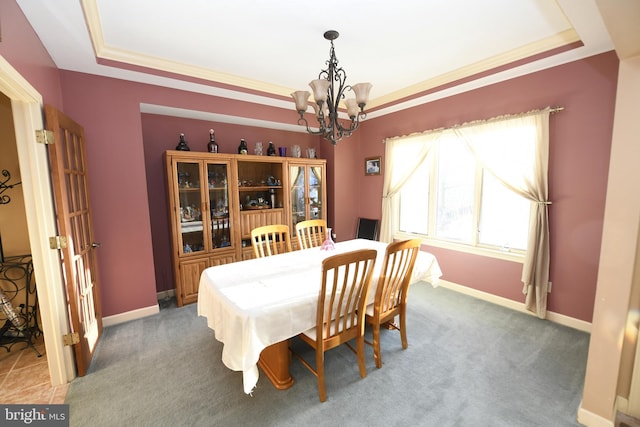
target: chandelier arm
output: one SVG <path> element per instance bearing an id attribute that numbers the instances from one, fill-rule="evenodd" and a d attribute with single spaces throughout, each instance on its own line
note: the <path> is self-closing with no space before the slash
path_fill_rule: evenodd
<path id="1" fill-rule="evenodd" d="M 313 135 L 323 135 L 324 131 L 321 129 L 317 131 L 312 130 L 309 126 L 308 122 L 303 116 L 303 112 L 298 120 L 297 124 L 300 125 L 305 125 L 306 127 L 307 132 Z"/>

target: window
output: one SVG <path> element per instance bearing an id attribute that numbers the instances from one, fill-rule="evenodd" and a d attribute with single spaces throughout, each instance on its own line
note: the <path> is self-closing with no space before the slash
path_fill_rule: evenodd
<path id="1" fill-rule="evenodd" d="M 491 130 L 473 135 L 475 141 L 480 141 L 484 146 L 481 151 L 482 158 L 471 151 L 467 139 L 451 129 L 444 131 L 433 144 L 429 154 L 400 190 L 398 205 L 399 209 L 398 232 L 417 234 L 433 240 L 494 250 L 522 252 L 526 250 L 529 230 L 530 200 L 508 188 L 492 174 L 486 164 L 494 168 L 508 169 L 519 168 L 532 169 L 535 161 L 535 127 L 524 127 L 500 131 Z"/>
<path id="2" fill-rule="evenodd" d="M 403 232 L 425 235 L 429 234 L 428 220 L 429 216 L 424 213 L 429 212 L 429 198 L 430 172 L 429 163 L 425 161 L 422 164 L 403 188 L 400 199 L 399 222 L 399 230 Z"/>

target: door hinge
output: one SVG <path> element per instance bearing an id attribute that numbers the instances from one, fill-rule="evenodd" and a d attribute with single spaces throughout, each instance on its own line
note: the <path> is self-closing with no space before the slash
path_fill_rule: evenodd
<path id="1" fill-rule="evenodd" d="M 41 130 L 36 130 L 36 140 L 39 144 L 40 143 L 47 145 L 50 144 L 54 144 L 55 137 L 54 136 L 54 132 L 50 130 L 43 129 Z"/>
<path id="2" fill-rule="evenodd" d="M 80 342 L 79 335 L 77 332 L 72 332 L 74 333 L 70 333 L 63 335 L 63 342 L 64 346 L 68 346 L 72 345 L 77 344 Z"/>
<path id="3" fill-rule="evenodd" d="M 67 240 L 66 236 L 54 236 L 49 238 L 50 248 L 53 249 L 66 249 L 67 247 Z"/>

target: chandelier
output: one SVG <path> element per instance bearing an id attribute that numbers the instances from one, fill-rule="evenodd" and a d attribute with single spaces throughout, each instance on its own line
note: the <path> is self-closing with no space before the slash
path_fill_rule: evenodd
<path id="1" fill-rule="evenodd" d="M 335 53 L 333 40 L 337 39 L 339 35 L 338 31 L 330 30 L 324 33 L 324 38 L 331 42 L 330 57 L 327 62 L 328 68 L 320 72 L 318 78 L 308 83 L 313 91 L 315 101 L 312 105 L 319 125 L 317 131 L 310 128 L 308 123 L 304 116 L 308 105 L 309 91 L 297 91 L 291 94 L 295 101 L 296 109 L 300 116 L 298 124 L 305 125 L 309 134 L 320 135 L 334 145 L 344 137 L 349 137 L 358 127 L 361 119 L 366 117 L 364 110 L 372 85 L 368 83 L 359 83 L 352 86 L 346 84 L 346 72 L 339 66 Z M 338 119 L 338 112 L 340 103 L 343 99 L 350 121 L 348 126 L 344 126 Z M 346 90 L 352 90 L 356 98 L 344 99 Z"/>

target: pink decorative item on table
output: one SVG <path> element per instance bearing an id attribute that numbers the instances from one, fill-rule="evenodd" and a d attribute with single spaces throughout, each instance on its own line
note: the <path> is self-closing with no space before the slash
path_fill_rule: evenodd
<path id="1" fill-rule="evenodd" d="M 335 245 L 332 239 L 331 234 L 331 228 L 327 228 L 327 236 L 320 248 L 322 250 L 333 250 L 335 249 Z"/>

